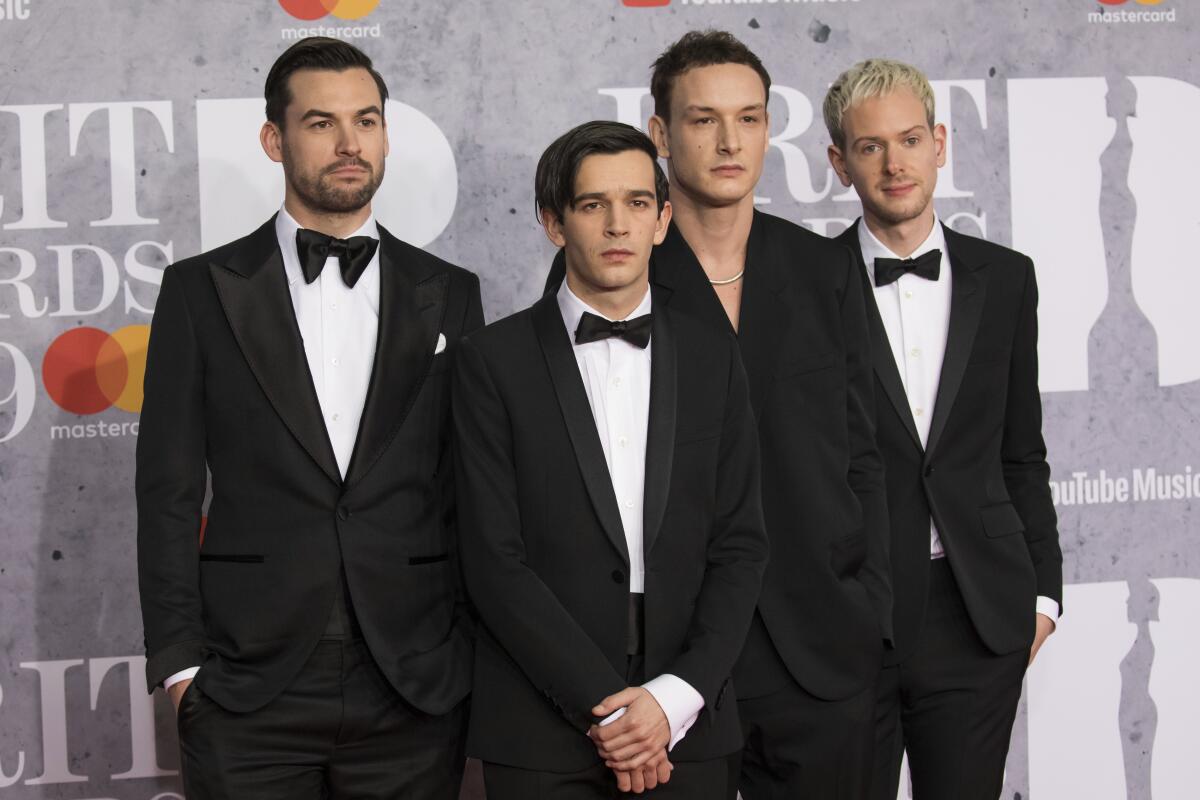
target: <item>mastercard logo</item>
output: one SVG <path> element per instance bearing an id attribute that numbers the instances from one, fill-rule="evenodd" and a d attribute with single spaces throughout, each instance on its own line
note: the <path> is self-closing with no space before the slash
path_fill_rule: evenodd
<path id="1" fill-rule="evenodd" d="M 297 19 L 309 21 L 319 19 L 331 15 L 339 19 L 348 20 L 354 20 L 362 18 L 371 13 L 379 4 L 380 0 L 279 0 L 279 5 L 289 14 Z"/>
<path id="2" fill-rule="evenodd" d="M 96 328 L 80 327 L 66 331 L 55 339 L 46 351 L 42 365 L 43 384 L 52 400 L 64 410 L 79 415 L 95 414 L 114 406 L 129 413 L 140 413 L 143 401 L 143 383 L 150 326 L 146 325 L 130 325 L 111 333 Z"/>

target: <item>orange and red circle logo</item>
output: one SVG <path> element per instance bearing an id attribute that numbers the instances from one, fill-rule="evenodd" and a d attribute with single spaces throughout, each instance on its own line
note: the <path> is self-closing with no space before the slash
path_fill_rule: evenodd
<path id="1" fill-rule="evenodd" d="M 379 5 L 380 0 L 279 0 L 279 5 L 288 13 L 295 18 L 303 20 L 316 20 L 331 14 L 338 19 L 349 20 L 355 20 L 367 16 Z"/>
<path id="2" fill-rule="evenodd" d="M 55 339 L 46 351 L 42 366 L 43 383 L 49 396 L 61 408 L 75 414 L 95 414 L 114 406 L 127 412 L 139 413 L 142 407 L 146 353 L 150 327 L 146 325 L 130 325 L 111 333 L 92 327 L 79 327 L 66 331 Z"/>

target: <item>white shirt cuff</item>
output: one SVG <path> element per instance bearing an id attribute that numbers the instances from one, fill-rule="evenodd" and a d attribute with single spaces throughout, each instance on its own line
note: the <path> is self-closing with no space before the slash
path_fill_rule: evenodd
<path id="1" fill-rule="evenodd" d="M 165 691 L 173 685 L 185 680 L 192 680 L 199 671 L 201 667 L 197 666 L 182 670 L 166 678 L 163 682 L 163 687 Z"/>
<path id="2" fill-rule="evenodd" d="M 1036 600 L 1036 613 L 1043 614 L 1056 623 L 1061 615 L 1060 604 L 1051 598 L 1043 596 L 1038 596 Z"/>
<path id="3" fill-rule="evenodd" d="M 679 677 L 669 674 L 663 674 L 642 685 L 654 698 L 662 709 L 667 718 L 671 732 L 671 738 L 667 749 L 670 750 L 682 739 L 697 719 L 700 712 L 704 707 L 703 697 L 689 684 Z"/>

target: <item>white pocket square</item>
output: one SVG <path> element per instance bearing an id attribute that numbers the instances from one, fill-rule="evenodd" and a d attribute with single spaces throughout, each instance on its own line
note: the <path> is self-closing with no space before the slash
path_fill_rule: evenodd
<path id="1" fill-rule="evenodd" d="M 443 333 L 439 333 L 437 343 L 435 348 L 434 355 L 440 354 L 445 350 L 447 345 L 447 341 Z"/>

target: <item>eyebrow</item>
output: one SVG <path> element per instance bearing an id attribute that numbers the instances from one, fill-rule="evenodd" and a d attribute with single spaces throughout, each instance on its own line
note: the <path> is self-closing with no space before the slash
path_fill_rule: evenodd
<path id="1" fill-rule="evenodd" d="M 607 200 L 609 196 L 607 192 L 592 192 L 580 194 L 571 199 L 572 208 L 581 202 L 589 200 Z M 638 198 L 647 198 L 654 199 L 656 196 L 654 192 L 646 189 L 636 189 L 628 192 L 627 196 Z"/>
<path id="2" fill-rule="evenodd" d="M 685 108 L 685 112 L 697 112 L 714 113 L 718 110 L 708 106 L 690 105 Z M 739 113 L 750 111 L 757 111 L 765 109 L 765 104 L 761 103 L 758 103 L 746 106 L 739 110 Z"/>
<path id="3" fill-rule="evenodd" d="M 302 121 L 312 118 L 325 118 L 330 119 L 335 117 L 335 113 L 318 109 L 310 109 L 301 117 Z M 372 105 L 356 111 L 354 115 L 356 118 L 374 114 L 382 116 L 382 112 L 378 106 Z"/>
<path id="4" fill-rule="evenodd" d="M 855 139 L 852 144 L 856 146 L 863 142 L 877 142 L 882 141 L 888 137 L 868 136 L 863 136 Z M 919 124 L 913 126 L 899 134 L 900 138 L 906 136 L 915 131 L 926 131 L 928 127 L 924 124 Z"/>

